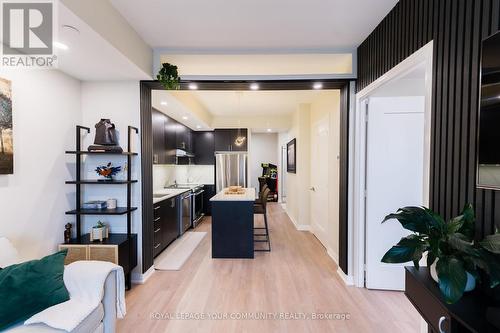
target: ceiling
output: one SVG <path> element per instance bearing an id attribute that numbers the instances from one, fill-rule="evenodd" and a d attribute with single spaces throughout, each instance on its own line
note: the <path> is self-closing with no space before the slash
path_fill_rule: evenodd
<path id="1" fill-rule="evenodd" d="M 178 91 L 152 90 L 152 106 L 158 110 L 196 131 L 209 130 L 215 128 L 227 128 L 248 127 L 254 132 L 278 132 L 288 130 L 293 114 L 301 103 L 311 104 L 321 97 L 331 94 L 333 90 L 296 90 L 274 91 Z"/>
<path id="2" fill-rule="evenodd" d="M 61 2 L 58 6 L 58 32 L 56 41 L 65 45 L 68 49 L 60 49 L 56 48 L 58 63 L 58 69 L 78 79 L 86 81 L 101 80 L 141 80 L 150 78 L 147 73 L 143 72 L 124 55 L 121 53 L 77 16 L 63 5 Z M 76 29 L 64 28 L 65 25 L 70 25 Z"/>
<path id="3" fill-rule="evenodd" d="M 358 46 L 392 8 L 398 0 L 260 0 L 249 1 L 245 0 L 211 0 L 173 0 L 169 1 L 145 0 L 118 0 L 110 0 L 113 5 L 151 47 L 198 51 L 219 51 L 223 53 L 254 50 L 265 50 L 291 53 L 302 50 L 351 50 Z"/>
<path id="4" fill-rule="evenodd" d="M 259 116 L 272 115 L 274 116 L 290 114 L 297 110 L 297 105 L 301 103 L 310 103 L 320 95 L 322 91 L 309 90 L 293 91 L 199 91 L 192 92 L 193 96 L 199 100 L 212 115 L 217 116 Z"/>

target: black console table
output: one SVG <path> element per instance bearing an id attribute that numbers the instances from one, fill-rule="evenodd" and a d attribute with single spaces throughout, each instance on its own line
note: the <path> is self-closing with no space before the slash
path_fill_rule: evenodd
<path id="1" fill-rule="evenodd" d="M 489 307 L 493 306 L 490 300 L 483 295 L 477 290 L 465 293 L 463 297 L 455 304 L 447 304 L 442 296 L 437 283 L 431 278 L 428 268 L 422 267 L 418 270 L 413 267 L 406 267 L 406 281 L 405 294 L 421 315 L 428 324 L 429 332 L 436 333 L 444 332 L 449 333 L 466 332 L 483 333 L 500 332 L 500 330 L 496 328 L 489 322 L 487 313 Z M 495 316 L 492 312 L 491 316 Z"/>

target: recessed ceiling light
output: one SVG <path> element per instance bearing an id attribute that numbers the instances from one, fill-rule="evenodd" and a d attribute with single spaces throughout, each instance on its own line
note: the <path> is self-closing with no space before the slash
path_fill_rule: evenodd
<path id="1" fill-rule="evenodd" d="M 80 32 L 78 28 L 74 26 L 66 24 L 64 24 L 61 26 L 63 30 L 69 32 L 79 34 Z"/>
<path id="2" fill-rule="evenodd" d="M 54 43 L 53 41 L 53 46 L 56 48 L 63 50 L 68 50 L 69 48 L 66 44 L 59 42 L 55 41 Z"/>
<path id="3" fill-rule="evenodd" d="M 273 130 L 269 128 L 268 127 L 267 132 L 271 132 Z"/>
<path id="4" fill-rule="evenodd" d="M 317 82 L 313 84 L 313 89 L 321 89 L 323 88 L 323 84 L 321 82 Z"/>
<path id="5" fill-rule="evenodd" d="M 194 90 L 198 89 L 198 87 L 196 83 L 190 83 L 188 87 L 190 88 L 188 89 Z"/>
<path id="6" fill-rule="evenodd" d="M 164 106 L 168 105 L 169 104 L 165 101 L 161 101 L 161 103 L 160 104 Z"/>
<path id="7" fill-rule="evenodd" d="M 257 83 L 253 83 L 250 85 L 250 89 L 253 90 L 259 90 L 259 85 Z"/>
<path id="8" fill-rule="evenodd" d="M 182 118 L 183 120 L 187 120 L 190 119 L 186 116 L 183 116 Z"/>

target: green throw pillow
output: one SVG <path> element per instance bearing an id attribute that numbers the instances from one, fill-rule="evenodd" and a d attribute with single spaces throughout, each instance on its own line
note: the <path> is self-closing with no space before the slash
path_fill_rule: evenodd
<path id="1" fill-rule="evenodd" d="M 0 270 L 0 331 L 14 324 L 18 323 L 27 319 L 33 315 L 51 306 L 69 300 L 69 294 L 64 284 L 63 278 L 64 268 L 64 261 L 67 253 L 67 249 L 37 260 L 28 261 L 20 264 L 11 265 Z"/>

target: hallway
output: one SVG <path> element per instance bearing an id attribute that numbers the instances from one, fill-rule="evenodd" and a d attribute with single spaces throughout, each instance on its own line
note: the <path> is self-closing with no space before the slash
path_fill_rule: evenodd
<path id="1" fill-rule="evenodd" d="M 420 320 L 418 313 L 401 292 L 376 291 L 345 286 L 336 273 L 337 267 L 316 238 L 311 233 L 297 231 L 279 204 L 269 204 L 269 217 L 272 248 L 272 253 L 256 252 L 254 260 L 212 260 L 210 253 L 210 218 L 206 219 L 196 230 L 209 232 L 192 256 L 179 271 L 157 272 L 143 285 L 137 285 L 127 293 L 127 317 L 118 322 L 118 331 L 123 332 L 286 332 L 419 332 Z M 329 314 L 338 317 L 329 319 L 311 319 L 314 314 Z M 265 320 L 245 319 L 241 316 L 250 314 L 266 316 Z M 285 320 L 279 318 L 280 314 L 284 316 L 298 316 L 293 319 Z M 168 320 L 167 316 L 179 316 L 177 320 Z M 255 217 L 260 224 L 262 217 Z M 221 319 L 225 315 L 229 316 L 227 320 Z M 211 318 L 201 319 L 203 315 Z"/>

